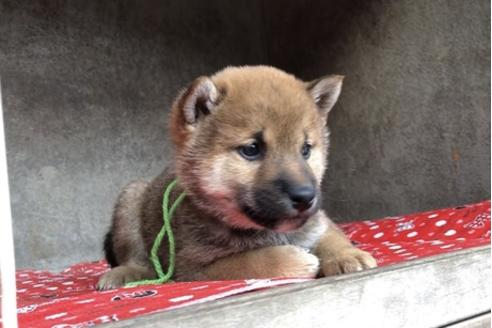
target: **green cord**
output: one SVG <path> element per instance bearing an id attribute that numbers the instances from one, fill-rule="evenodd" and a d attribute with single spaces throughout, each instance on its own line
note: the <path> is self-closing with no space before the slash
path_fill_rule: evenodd
<path id="1" fill-rule="evenodd" d="M 172 190 L 178 182 L 175 178 L 167 187 L 163 196 L 163 203 L 162 207 L 163 213 L 163 225 L 155 239 L 150 254 L 150 260 L 153 265 L 158 278 L 157 279 L 145 280 L 131 282 L 126 284 L 125 287 L 133 287 L 150 284 L 161 284 L 171 281 L 174 272 L 175 264 L 175 241 L 171 226 L 171 220 L 175 211 L 186 195 L 183 191 L 169 209 L 169 197 Z M 169 263 L 167 272 L 164 273 L 158 256 L 158 252 L 166 232 L 168 237 L 169 251 L 168 261 Z"/>

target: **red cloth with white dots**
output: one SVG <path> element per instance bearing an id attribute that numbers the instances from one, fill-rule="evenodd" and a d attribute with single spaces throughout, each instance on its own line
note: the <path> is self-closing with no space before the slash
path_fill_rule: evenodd
<path id="1" fill-rule="evenodd" d="M 197 282 L 174 283 L 127 288 L 101 292 L 95 291 L 94 287 L 98 279 L 108 268 L 105 261 L 77 264 L 60 273 L 52 273 L 36 270 L 17 270 L 18 315 L 20 327 L 49 327 L 53 328 L 78 327 L 90 327 L 94 325 L 177 308 L 264 288 L 303 281 L 307 279 L 279 279 Z M 380 267 L 400 262 L 467 248 L 490 244 L 490 201 L 485 201 L 480 203 L 422 213 L 342 224 L 340 226 L 357 246 L 373 254 Z"/>

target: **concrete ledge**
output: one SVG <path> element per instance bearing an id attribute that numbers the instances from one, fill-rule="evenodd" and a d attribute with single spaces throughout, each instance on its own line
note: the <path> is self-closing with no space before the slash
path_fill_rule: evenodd
<path id="1" fill-rule="evenodd" d="M 491 315 L 490 310 L 489 312 L 478 315 L 471 318 L 466 319 L 459 322 L 444 326 L 446 327 L 444 328 L 490 328 L 491 326 Z"/>
<path id="2" fill-rule="evenodd" d="M 393 327 L 428 327 L 445 326 L 490 310 L 490 291 L 488 285 L 490 274 L 490 247 L 486 246 L 413 261 L 388 267 L 347 275 L 326 278 L 239 296 L 110 324 L 107 327 L 245 327 Z"/>

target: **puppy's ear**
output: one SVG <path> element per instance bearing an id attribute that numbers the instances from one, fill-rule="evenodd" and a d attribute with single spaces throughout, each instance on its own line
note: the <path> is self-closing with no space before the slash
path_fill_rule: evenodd
<path id="1" fill-rule="evenodd" d="M 183 123 L 190 125 L 195 125 L 204 117 L 214 111 L 219 97 L 217 88 L 210 78 L 206 77 L 199 77 L 181 94 L 178 105 L 183 114 L 184 121 Z"/>
<path id="2" fill-rule="evenodd" d="M 344 77 L 345 76 L 339 75 L 328 75 L 307 83 L 306 84 L 306 89 L 311 95 L 315 103 L 318 107 L 323 117 L 327 118 L 329 113 L 335 104 L 340 94 Z"/>
<path id="3" fill-rule="evenodd" d="M 206 77 L 199 77 L 194 81 L 179 95 L 174 104 L 171 115 L 171 124 L 170 128 L 173 139 L 176 145 L 181 146 L 193 132 L 200 122 L 207 116 L 214 112 L 221 98 L 219 91 L 210 78 Z"/>

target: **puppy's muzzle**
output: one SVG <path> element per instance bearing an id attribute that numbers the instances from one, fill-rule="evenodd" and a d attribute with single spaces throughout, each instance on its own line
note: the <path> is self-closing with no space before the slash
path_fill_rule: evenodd
<path id="1" fill-rule="evenodd" d="M 308 185 L 291 185 L 286 189 L 286 193 L 291 201 L 292 207 L 300 213 L 304 212 L 312 207 L 315 201 L 316 195 L 316 191 L 314 187 L 310 184 Z"/>
<path id="2" fill-rule="evenodd" d="M 302 226 L 319 208 L 319 193 L 314 183 L 306 179 L 301 183 L 286 179 L 278 179 L 254 191 L 254 201 L 251 203 L 241 203 L 241 210 L 254 222 L 266 228 L 273 229 L 286 225 L 292 229 Z M 245 196 L 240 199 L 247 199 Z"/>

